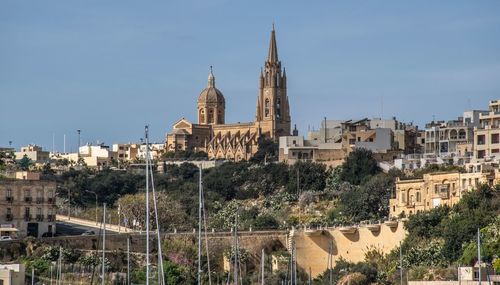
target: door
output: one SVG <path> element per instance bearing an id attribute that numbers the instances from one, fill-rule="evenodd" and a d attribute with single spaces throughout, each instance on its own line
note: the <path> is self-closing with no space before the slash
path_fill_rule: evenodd
<path id="1" fill-rule="evenodd" d="M 29 236 L 38 237 L 38 223 L 28 223 L 27 226 L 27 235 Z"/>

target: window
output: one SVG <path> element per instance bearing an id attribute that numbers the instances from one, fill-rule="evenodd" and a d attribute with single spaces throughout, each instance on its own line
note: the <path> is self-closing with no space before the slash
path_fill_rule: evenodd
<path id="1" fill-rule="evenodd" d="M 416 192 L 416 202 L 421 202 L 421 193 L 420 192 Z"/>
<path id="2" fill-rule="evenodd" d="M 30 209 L 31 208 L 27 207 L 25 209 L 25 217 L 29 217 L 30 215 Z"/>
<path id="3" fill-rule="evenodd" d="M 467 180 L 466 179 L 462 179 L 462 186 L 465 187 L 466 186 L 466 182 Z"/>
<path id="4" fill-rule="evenodd" d="M 460 130 L 459 131 L 459 139 L 466 139 L 466 131 L 462 129 Z"/>
<path id="5" fill-rule="evenodd" d="M 270 105 L 269 99 L 266 99 L 265 102 L 265 117 L 268 117 L 269 115 L 269 103 Z"/>
<path id="6" fill-rule="evenodd" d="M 12 191 L 9 187 L 7 190 L 6 188 L 6 197 L 12 197 Z"/>
<path id="7" fill-rule="evenodd" d="M 477 187 L 479 184 L 479 178 L 475 178 L 475 186 Z"/>
<path id="8" fill-rule="evenodd" d="M 28 198 L 29 197 L 31 197 L 31 191 L 29 190 L 25 190 L 24 192 L 24 196 Z"/>
<path id="9" fill-rule="evenodd" d="M 401 197 L 401 201 L 402 203 L 406 203 L 406 193 L 403 191 L 402 190 L 400 195 L 401 195 L 400 199 Z"/>
<path id="10" fill-rule="evenodd" d="M 477 138 L 477 144 L 480 145 L 484 145 L 485 143 L 485 135 L 478 135 Z"/>
<path id="11" fill-rule="evenodd" d="M 491 134 L 491 143 L 494 144 L 498 144 L 499 142 L 499 134 Z"/>
<path id="12" fill-rule="evenodd" d="M 478 150 L 477 154 L 477 158 L 482 159 L 480 158 L 484 158 L 486 154 L 485 150 Z"/>
<path id="13" fill-rule="evenodd" d="M 277 99 L 276 108 L 276 114 L 277 118 L 280 118 L 281 114 L 281 106 L 280 102 L 281 103 L 279 98 Z"/>
<path id="14" fill-rule="evenodd" d="M 208 123 L 211 124 L 209 123 L 214 123 L 214 114 L 213 109 L 211 109 L 209 110 L 208 119 Z"/>
<path id="15" fill-rule="evenodd" d="M 499 153 L 499 149 L 493 149 L 492 148 L 491 153 Z"/>
<path id="16" fill-rule="evenodd" d="M 12 213 L 12 212 L 11 208 L 7 208 L 7 215 L 11 215 Z"/>
<path id="17" fill-rule="evenodd" d="M 354 145 L 355 143 L 355 139 L 349 139 L 349 144 Z"/>

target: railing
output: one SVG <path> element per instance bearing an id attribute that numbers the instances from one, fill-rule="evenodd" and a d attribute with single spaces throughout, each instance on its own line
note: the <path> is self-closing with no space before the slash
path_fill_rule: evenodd
<path id="1" fill-rule="evenodd" d="M 55 203 L 55 199 L 51 197 L 50 196 L 47 200 L 48 203 L 51 204 Z"/>
<path id="2" fill-rule="evenodd" d="M 25 221 L 31 221 L 32 220 L 32 216 L 30 215 L 25 215 L 24 217 Z"/>
<path id="3" fill-rule="evenodd" d="M 5 218 L 6 216 L 6 221 L 12 221 L 13 219 L 13 215 L 11 214 L 6 214 Z"/>
<path id="4" fill-rule="evenodd" d="M 32 197 L 25 197 L 25 202 L 27 202 L 31 203 L 32 201 Z"/>
<path id="5" fill-rule="evenodd" d="M 41 197 L 37 197 L 36 199 L 36 203 L 39 204 L 43 203 L 43 200 L 45 200 Z"/>
<path id="6" fill-rule="evenodd" d="M 12 196 L 7 196 L 6 199 L 7 202 L 12 203 L 14 199 Z"/>
<path id="7" fill-rule="evenodd" d="M 36 218 L 37 221 L 43 221 L 44 218 L 43 215 L 37 215 Z"/>
<path id="8" fill-rule="evenodd" d="M 47 215 L 47 220 L 50 222 L 54 222 L 55 220 L 55 215 Z"/>

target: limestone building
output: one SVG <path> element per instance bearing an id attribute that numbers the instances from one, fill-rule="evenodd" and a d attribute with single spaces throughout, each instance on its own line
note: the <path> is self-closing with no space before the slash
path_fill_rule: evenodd
<path id="1" fill-rule="evenodd" d="M 55 219 L 56 209 L 55 201 L 56 193 L 56 183 L 51 181 L 43 181 L 39 180 L 39 175 L 28 175 L 24 172 L 21 179 L 3 180 L 0 184 L 0 235 L 8 235 L 20 237 L 29 236 L 39 237 L 45 233 L 55 234 L 56 223 Z"/>
<path id="2" fill-rule="evenodd" d="M 498 171 L 492 171 L 488 172 L 469 172 L 465 173 L 455 172 L 437 172 L 425 174 L 421 179 L 396 180 L 394 197 L 390 199 L 390 217 L 407 216 L 423 211 L 428 211 L 439 206 L 445 205 L 450 207 L 458 203 L 465 193 L 478 188 L 482 184 L 496 185 L 499 181 Z"/>
<path id="3" fill-rule="evenodd" d="M 183 117 L 173 125 L 173 130 L 166 137 L 166 150 L 175 152 L 184 150 L 197 151 L 205 151 L 210 159 L 247 160 L 255 154 L 258 148 L 258 138 L 264 137 L 277 141 L 279 136 L 290 136 L 291 121 L 289 104 L 287 94 L 287 82 L 286 73 L 279 60 L 275 31 L 273 26 L 270 41 L 268 55 L 259 78 L 259 94 L 257 100 L 255 121 L 251 122 L 227 124 L 225 118 L 225 98 L 222 92 L 216 88 L 216 80 L 211 68 L 209 75 L 207 87 L 198 95 L 197 106 L 197 123 L 192 123 Z"/>

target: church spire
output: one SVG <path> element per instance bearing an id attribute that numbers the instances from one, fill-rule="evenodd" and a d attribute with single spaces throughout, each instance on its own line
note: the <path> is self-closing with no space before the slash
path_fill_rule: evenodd
<path id="1" fill-rule="evenodd" d="M 273 28 L 271 33 L 271 37 L 269 47 L 269 49 L 267 61 L 270 62 L 278 62 L 278 54 L 276 41 L 274 24 L 273 22 Z"/>

